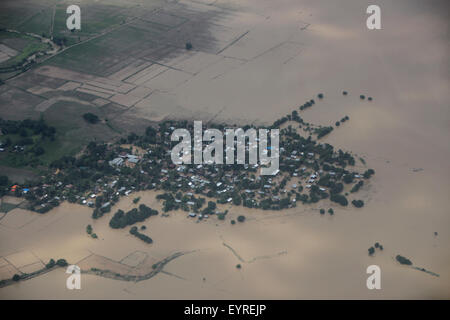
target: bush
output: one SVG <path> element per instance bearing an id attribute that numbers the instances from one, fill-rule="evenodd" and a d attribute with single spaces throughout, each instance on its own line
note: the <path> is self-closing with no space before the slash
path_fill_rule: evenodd
<path id="1" fill-rule="evenodd" d="M 241 215 L 239 217 L 238 215 L 237 221 L 242 223 L 243 222 L 244 222 L 246 218 L 244 217 L 246 216 Z"/>
<path id="2" fill-rule="evenodd" d="M 96 115 L 92 113 L 87 113 L 83 114 L 83 116 L 84 120 L 92 124 L 95 124 L 99 122 L 100 120 L 97 115 Z"/>
<path id="3" fill-rule="evenodd" d="M 400 255 L 398 255 L 397 254 L 396 259 L 400 264 L 405 265 L 412 265 L 412 262 L 408 259 L 407 258 Z"/>
<path id="4" fill-rule="evenodd" d="M 365 95 L 360 95 L 360 99 L 363 100 L 365 99 Z"/>
<path id="5" fill-rule="evenodd" d="M 364 202 L 361 200 L 353 200 L 352 203 L 355 207 L 360 208 L 364 206 Z"/>
<path id="6" fill-rule="evenodd" d="M 120 209 L 116 212 L 112 218 L 109 223 L 110 227 L 115 229 L 124 228 L 129 225 L 131 225 L 137 222 L 141 222 L 149 217 L 154 215 L 158 215 L 158 211 L 150 208 L 143 204 L 141 204 L 138 209 L 136 208 L 132 209 L 126 213 Z"/>
<path id="7" fill-rule="evenodd" d="M 321 99 L 325 96 L 321 93 L 320 93 L 316 96 L 320 99 Z"/>
<path id="8" fill-rule="evenodd" d="M 368 253 L 370 256 L 374 254 L 375 253 L 375 249 L 372 247 L 371 246 L 368 250 Z"/>
<path id="9" fill-rule="evenodd" d="M 64 267 L 68 265 L 67 261 L 64 259 L 58 259 L 56 263 L 56 265 L 61 266 L 59 267 Z"/>
<path id="10" fill-rule="evenodd" d="M 236 267 L 237 269 L 241 269 L 241 264 L 237 264 Z"/>
<path id="11" fill-rule="evenodd" d="M 343 95 L 347 95 L 349 93 L 347 91 L 343 91 Z"/>
<path id="12" fill-rule="evenodd" d="M 12 276 L 12 280 L 17 282 L 18 281 L 21 279 L 21 276 L 17 274 L 14 274 L 13 278 Z"/>
<path id="13" fill-rule="evenodd" d="M 192 46 L 191 42 L 186 42 L 185 46 L 186 50 L 191 50 L 193 46 Z"/>
<path id="14" fill-rule="evenodd" d="M 328 212 L 331 216 L 332 215 L 334 214 L 334 210 L 331 208 L 329 208 Z"/>
<path id="15" fill-rule="evenodd" d="M 50 260 L 46 265 L 45 267 L 48 269 L 49 269 L 55 266 L 55 262 L 54 259 L 50 259 Z"/>
<path id="16" fill-rule="evenodd" d="M 144 234 L 138 232 L 138 228 L 135 226 L 131 228 L 129 232 L 136 237 L 149 244 L 150 244 L 154 241 L 152 239 Z"/>
<path id="17" fill-rule="evenodd" d="M 331 194 L 330 199 L 332 201 L 338 203 L 343 206 L 347 206 L 348 205 L 348 201 L 345 196 L 338 194 Z"/>
<path id="18" fill-rule="evenodd" d="M 235 220 L 231 220 L 231 224 L 233 225 L 237 222 Z"/>
<path id="19" fill-rule="evenodd" d="M 320 214 L 325 214 L 325 210 L 324 209 L 320 209 Z"/>

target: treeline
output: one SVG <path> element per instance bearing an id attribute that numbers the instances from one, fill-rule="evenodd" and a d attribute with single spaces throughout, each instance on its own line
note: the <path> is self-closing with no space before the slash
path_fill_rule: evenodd
<path id="1" fill-rule="evenodd" d="M 47 125 L 43 117 L 38 120 L 34 120 L 28 119 L 18 121 L 10 120 L 4 120 L 0 118 L 0 126 L 2 135 L 17 134 L 23 138 L 29 137 L 35 135 L 41 135 L 42 139 L 47 139 L 54 140 L 56 131 L 54 127 Z M 7 140 L 2 143 L 6 144 Z M 29 143 L 23 143 L 26 144 L 31 144 Z"/>
<path id="2" fill-rule="evenodd" d="M 153 240 L 151 238 L 146 235 L 139 232 L 137 227 L 135 226 L 133 226 L 130 230 L 130 234 L 131 234 L 145 242 L 149 244 L 153 243 Z"/>
<path id="3" fill-rule="evenodd" d="M 119 209 L 112 218 L 109 223 L 110 227 L 115 229 L 124 228 L 129 225 L 131 225 L 135 223 L 144 221 L 144 220 L 153 215 L 158 215 L 158 211 L 150 208 L 143 204 L 141 204 L 138 209 L 134 208 L 129 211 L 125 213 L 124 211 Z"/>

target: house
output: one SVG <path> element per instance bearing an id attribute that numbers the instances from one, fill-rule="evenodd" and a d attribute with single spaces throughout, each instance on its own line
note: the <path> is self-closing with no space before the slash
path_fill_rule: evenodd
<path id="1" fill-rule="evenodd" d="M 109 165 L 112 166 L 120 166 L 122 165 L 124 161 L 123 159 L 119 157 L 120 158 L 116 158 L 110 161 L 109 160 Z"/>

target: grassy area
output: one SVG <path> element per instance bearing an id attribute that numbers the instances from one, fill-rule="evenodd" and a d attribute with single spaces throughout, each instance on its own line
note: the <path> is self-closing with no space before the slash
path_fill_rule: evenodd
<path id="1" fill-rule="evenodd" d="M 48 37 L 50 32 L 53 12 L 53 10 L 50 6 L 46 8 L 41 10 L 36 13 L 32 16 L 22 22 L 17 28 L 18 31 L 32 33 Z"/>
<path id="2" fill-rule="evenodd" d="M 26 42 L 26 44 L 19 54 L 15 56 L 4 62 L 0 63 L 0 67 L 10 67 L 21 64 L 23 61 L 32 55 L 40 51 L 44 51 L 50 48 L 50 44 L 42 43 L 40 40 L 33 37 L 22 34 L 8 32 L 4 31 L 0 31 L 0 42 L 4 42 L 8 39 L 19 39 Z"/>

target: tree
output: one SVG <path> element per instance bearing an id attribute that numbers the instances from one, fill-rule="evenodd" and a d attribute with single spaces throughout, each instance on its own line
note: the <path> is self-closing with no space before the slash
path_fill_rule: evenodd
<path id="1" fill-rule="evenodd" d="M 48 269 L 49 269 L 55 266 L 55 261 L 54 259 L 50 259 L 50 260 L 46 265 L 45 267 Z"/>
<path id="2" fill-rule="evenodd" d="M 68 265 L 67 261 L 64 259 L 59 259 L 56 261 L 56 265 L 61 266 L 59 267 L 64 267 Z"/>
<path id="3" fill-rule="evenodd" d="M 364 206 L 364 202 L 361 200 L 353 200 L 352 203 L 355 207 L 360 208 Z"/>
<path id="4" fill-rule="evenodd" d="M 407 258 L 400 255 L 398 255 L 397 254 L 396 259 L 400 264 L 407 265 L 412 265 L 412 262 L 408 259 Z"/>
<path id="5" fill-rule="evenodd" d="M 92 124 L 95 124 L 99 122 L 100 120 L 97 115 L 96 115 L 92 113 L 86 113 L 82 115 L 85 120 L 86 121 Z"/>

